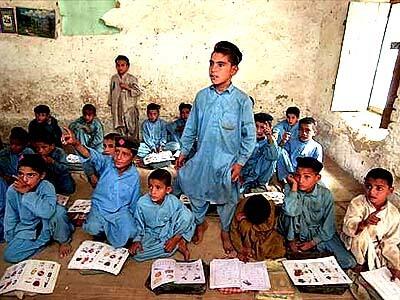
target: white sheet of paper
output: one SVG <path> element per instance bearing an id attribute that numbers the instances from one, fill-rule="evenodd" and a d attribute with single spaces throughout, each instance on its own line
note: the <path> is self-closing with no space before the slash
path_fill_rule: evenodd
<path id="1" fill-rule="evenodd" d="M 248 263 L 241 263 L 241 290 L 250 290 L 261 291 L 270 290 L 271 286 L 266 266 L 264 262 L 252 262 Z"/>
<path id="2" fill-rule="evenodd" d="M 87 199 L 77 199 L 73 204 L 68 210 L 68 213 L 89 213 L 91 208 L 91 200 Z"/>
<path id="3" fill-rule="evenodd" d="M 240 268 L 241 263 L 239 259 L 213 259 L 210 264 L 210 289 L 223 288 L 234 287 L 239 288 L 241 287 Z"/>
<path id="4" fill-rule="evenodd" d="M 282 263 L 292 281 L 296 285 L 320 285 L 343 284 L 349 284 L 352 282 L 348 276 L 344 272 L 340 267 L 336 260 L 334 256 L 319 258 L 315 259 L 295 260 L 290 260 L 282 261 Z"/>
<path id="5" fill-rule="evenodd" d="M 277 205 L 282 204 L 285 196 L 284 193 L 278 192 L 260 192 L 256 193 L 248 193 L 243 195 L 247 198 L 254 195 L 260 195 L 264 196 L 267 200 L 272 201 Z"/>
<path id="6" fill-rule="evenodd" d="M 400 280 L 396 279 L 395 281 L 391 281 L 391 274 L 387 267 L 383 267 L 375 270 L 365 272 L 361 272 L 361 276 L 373 287 L 384 300 L 400 300 Z"/>
<path id="7" fill-rule="evenodd" d="M 151 163 L 156 163 L 175 160 L 175 157 L 173 156 L 171 151 L 161 151 L 163 152 L 155 153 L 151 153 L 144 157 L 143 162 L 146 166 L 147 165 Z"/>

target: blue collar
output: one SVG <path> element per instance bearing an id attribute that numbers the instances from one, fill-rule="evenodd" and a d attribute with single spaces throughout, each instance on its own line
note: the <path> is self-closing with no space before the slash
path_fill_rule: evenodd
<path id="1" fill-rule="evenodd" d="M 214 85 L 212 85 L 209 87 L 210 89 L 215 91 L 215 93 L 220 94 L 222 94 L 226 92 L 230 94 L 230 92 L 231 94 L 234 88 L 235 88 L 232 83 L 231 83 L 227 89 L 221 93 L 219 93 L 216 89 Z"/>

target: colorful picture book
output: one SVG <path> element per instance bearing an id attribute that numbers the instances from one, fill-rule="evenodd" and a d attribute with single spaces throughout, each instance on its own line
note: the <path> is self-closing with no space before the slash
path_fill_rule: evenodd
<path id="1" fill-rule="evenodd" d="M 68 210 L 68 213 L 79 213 L 86 214 L 90 212 L 91 206 L 91 200 L 85 199 L 77 199 L 73 204 Z"/>
<path id="2" fill-rule="evenodd" d="M 365 272 L 361 272 L 361 275 L 373 288 L 384 300 L 400 300 L 400 280 L 396 279 L 395 281 L 391 281 L 391 273 L 387 267 L 383 267 L 375 270 Z"/>
<path id="3" fill-rule="evenodd" d="M 350 279 L 341 268 L 333 256 L 328 256 L 330 257 L 300 260 L 291 260 L 281 261 L 286 271 L 295 286 L 313 286 L 332 285 L 349 284 L 353 282 Z"/>
<path id="4" fill-rule="evenodd" d="M 116 275 L 118 275 L 122 268 L 125 262 L 129 255 L 128 250 L 129 249 L 121 248 L 116 249 L 111 246 L 104 243 L 91 241 L 84 241 L 79 247 L 72 258 L 68 265 L 68 269 L 94 270 L 106 272 Z"/>
<path id="5" fill-rule="evenodd" d="M 245 263 L 236 258 L 237 259 L 215 259 L 210 262 L 210 289 L 227 288 L 239 288 L 245 291 L 249 290 L 258 291 L 267 290 L 271 288 L 270 281 L 267 268 L 264 262 L 253 262 Z"/>
<path id="6" fill-rule="evenodd" d="M 143 161 L 144 165 L 150 165 L 148 164 L 159 163 L 169 161 L 174 161 L 175 159 L 175 157 L 173 156 L 171 151 L 161 151 L 163 152 L 155 153 L 151 153 L 144 157 Z"/>
<path id="7" fill-rule="evenodd" d="M 193 262 L 177 262 L 173 259 L 158 259 L 152 264 L 151 273 L 151 279 L 150 286 L 152 290 L 158 287 L 167 283 L 184 284 L 205 284 L 206 282 L 205 275 L 202 262 L 200 259 Z"/>
<path id="8" fill-rule="evenodd" d="M 38 293 L 45 294 L 49 294 L 53 292 L 56 283 L 60 268 L 60 264 L 51 261 L 31 260 L 26 260 L 7 268 L 3 276 L 0 281 L 0 294 L 7 294 L 11 295 L 19 292 L 23 294 L 23 292 L 33 294 Z"/>

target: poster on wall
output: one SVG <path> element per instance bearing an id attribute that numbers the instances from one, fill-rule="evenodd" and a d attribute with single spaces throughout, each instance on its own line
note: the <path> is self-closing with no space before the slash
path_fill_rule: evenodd
<path id="1" fill-rule="evenodd" d="M 18 24 L 18 34 L 23 35 L 36 36 L 41 37 L 52 38 L 56 38 L 56 32 L 55 11 L 51 10 L 37 9 L 16 7 L 16 16 Z"/>
<path id="2" fill-rule="evenodd" d="M 16 33 L 17 31 L 15 19 L 14 12 L 13 8 L 0 8 L 0 31 L 4 33 Z"/>

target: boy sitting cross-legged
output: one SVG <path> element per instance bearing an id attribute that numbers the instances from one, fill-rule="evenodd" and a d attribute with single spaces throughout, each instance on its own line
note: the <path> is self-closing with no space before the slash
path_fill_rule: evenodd
<path id="1" fill-rule="evenodd" d="M 400 252 L 398 245 L 400 242 L 400 214 L 398 210 L 392 203 L 388 201 L 388 196 L 393 193 L 393 175 L 388 171 L 381 168 L 376 168 L 369 171 L 365 178 L 364 184 L 365 194 L 358 196 L 351 200 L 346 212 L 343 225 L 343 232 L 341 237 L 347 249 L 351 251 L 355 257 L 358 264 L 358 269 L 364 268 L 371 270 L 387 265 L 392 274 L 393 278 L 400 278 Z"/>
<path id="2" fill-rule="evenodd" d="M 306 252 L 310 250 L 315 250 L 318 252 L 332 252 L 335 256 L 340 266 L 345 269 L 354 267 L 356 263 L 354 257 L 345 248 L 336 232 L 335 223 L 334 201 L 330 190 L 318 183 L 321 177 L 320 172 L 324 166 L 317 159 L 309 157 L 299 157 L 297 160 L 297 168 L 294 175 L 289 175 L 287 179 L 288 183 L 285 187 L 285 196 L 282 213 L 279 226 L 280 232 L 284 235 L 288 242 L 290 250 L 295 254 L 301 252 Z"/>
<path id="3" fill-rule="evenodd" d="M 172 256 L 177 250 L 183 254 L 185 260 L 189 260 L 189 251 L 186 244 L 191 241 L 195 229 L 194 216 L 187 207 L 177 198 L 171 194 L 172 189 L 171 184 L 171 175 L 167 170 L 161 169 L 157 169 L 150 174 L 148 179 L 149 189 L 149 193 L 141 197 L 138 201 L 135 216 L 135 220 L 137 224 L 137 233 L 129 250 L 135 260 L 139 261 Z"/>
<path id="4" fill-rule="evenodd" d="M 65 143 L 73 146 L 83 157 L 88 158 L 95 168 L 99 175 L 99 180 L 97 185 L 92 194 L 92 205 L 86 221 L 83 225 L 83 229 L 98 240 L 102 240 L 106 239 L 115 248 L 127 246 L 128 240 L 136 236 L 136 227 L 134 221 L 133 216 L 140 193 L 140 188 L 139 175 L 132 163 L 137 151 L 138 143 L 129 138 L 119 137 L 115 138 L 115 152 L 114 156 L 102 154 L 93 149 L 84 147 L 74 136 L 70 129 L 66 129 L 67 133 L 63 137 Z"/>

